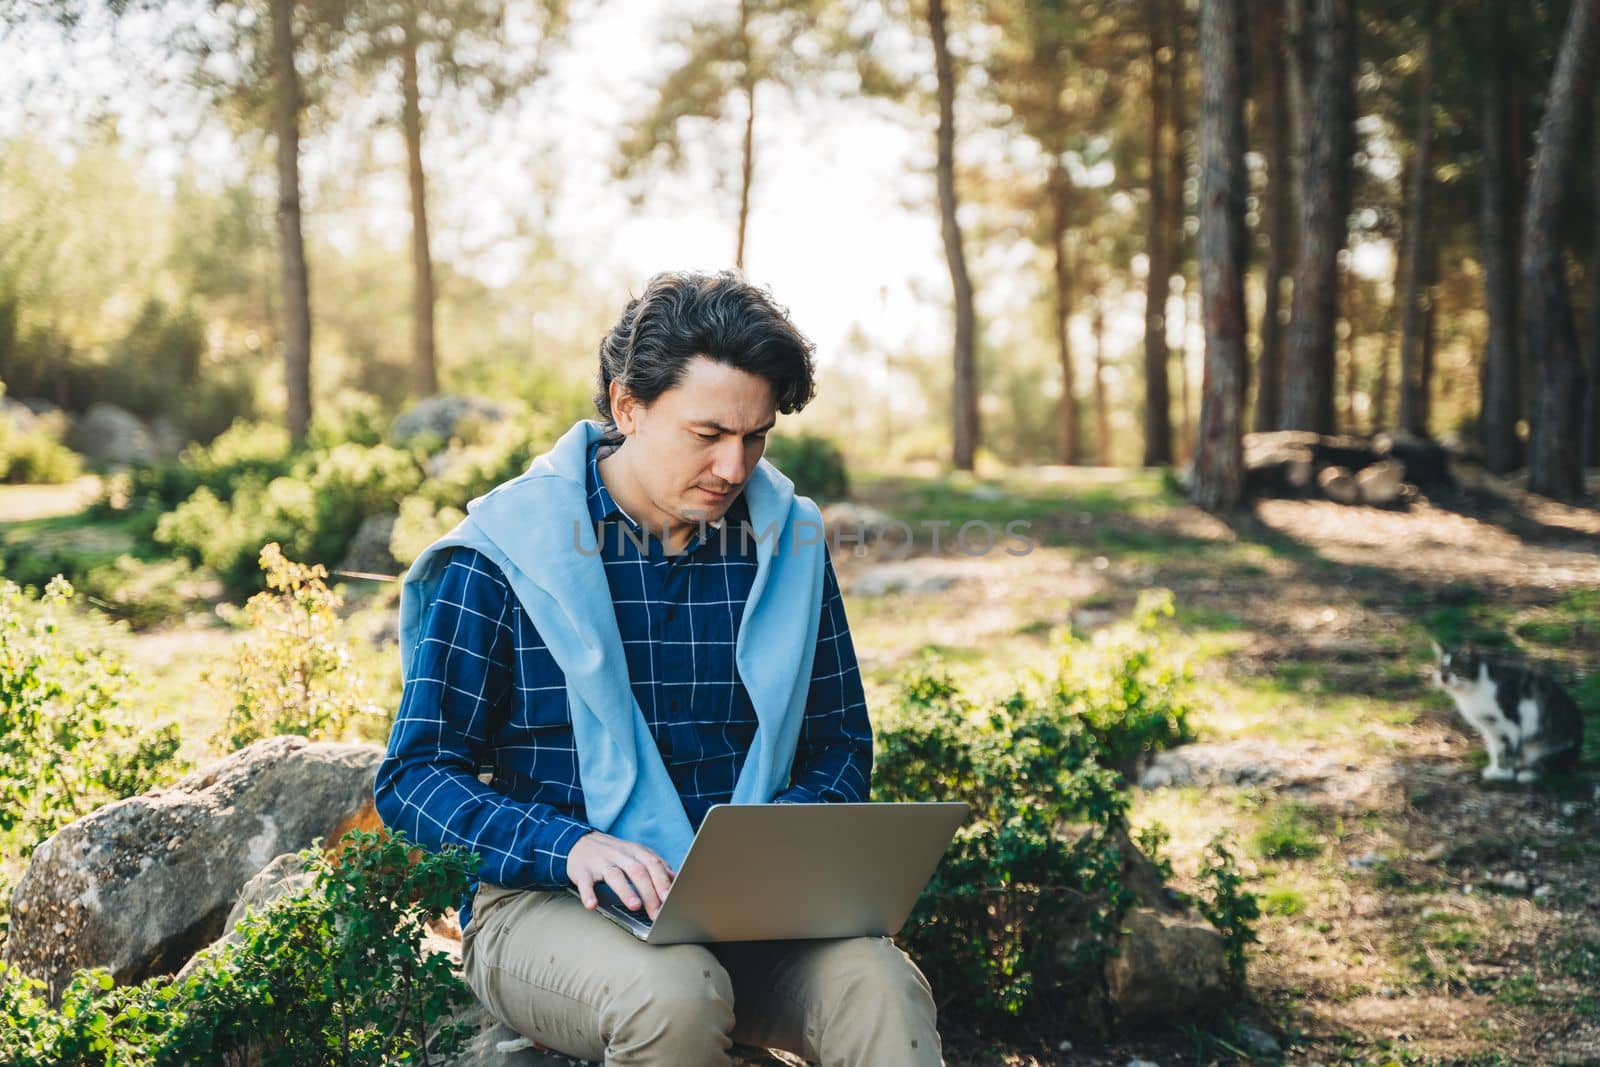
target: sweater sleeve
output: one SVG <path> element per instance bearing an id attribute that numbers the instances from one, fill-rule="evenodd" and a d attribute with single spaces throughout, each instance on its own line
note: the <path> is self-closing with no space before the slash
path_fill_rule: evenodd
<path id="1" fill-rule="evenodd" d="M 460 845 L 480 855 L 479 878 L 497 885 L 515 889 L 560 888 L 567 883 L 567 857 L 573 845 L 593 828 L 545 803 L 515 801 L 478 780 L 479 767 L 489 762 L 493 725 L 506 716 L 514 674 L 511 614 L 514 594 L 496 566 L 475 549 L 453 548 L 434 599 L 425 614 L 410 679 L 406 683 L 375 786 L 375 805 L 383 822 L 429 850 Z"/>

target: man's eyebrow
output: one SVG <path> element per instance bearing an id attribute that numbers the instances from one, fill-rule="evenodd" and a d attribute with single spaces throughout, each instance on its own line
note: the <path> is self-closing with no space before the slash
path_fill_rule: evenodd
<path id="1" fill-rule="evenodd" d="M 724 426 L 712 420 L 697 420 L 691 425 L 714 429 L 723 434 L 737 434 L 736 430 Z M 751 433 L 763 433 L 773 428 L 776 423 L 775 419 L 749 432 Z"/>

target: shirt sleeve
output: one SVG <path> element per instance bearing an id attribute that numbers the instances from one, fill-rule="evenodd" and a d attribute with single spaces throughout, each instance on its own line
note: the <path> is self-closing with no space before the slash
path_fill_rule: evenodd
<path id="1" fill-rule="evenodd" d="M 411 676 L 403 688 L 399 709 L 375 783 L 375 803 L 382 822 L 429 850 L 458 845 L 480 854 L 478 878 L 513 889 L 559 888 L 567 884 L 566 860 L 573 845 L 593 828 L 547 804 L 515 801 L 478 780 L 480 765 L 491 762 L 492 725 L 505 715 L 514 677 L 512 616 L 513 592 L 496 566 L 475 549 L 455 548 L 451 554 L 424 619 Z"/>
<path id="2" fill-rule="evenodd" d="M 774 798 L 777 803 L 857 802 L 868 799 L 872 761 L 872 733 L 860 672 L 833 564 L 824 543 L 825 573 L 818 635 L 804 719 L 792 767 L 789 788 Z"/>

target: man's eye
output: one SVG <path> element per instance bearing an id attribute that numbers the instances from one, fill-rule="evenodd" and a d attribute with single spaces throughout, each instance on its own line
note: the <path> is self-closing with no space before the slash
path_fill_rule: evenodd
<path id="1" fill-rule="evenodd" d="M 713 433 L 710 434 L 695 432 L 695 435 L 704 441 L 716 441 L 720 435 Z"/>

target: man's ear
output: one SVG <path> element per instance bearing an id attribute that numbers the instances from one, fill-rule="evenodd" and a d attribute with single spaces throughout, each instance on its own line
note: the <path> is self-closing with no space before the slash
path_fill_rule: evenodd
<path id="1" fill-rule="evenodd" d="M 623 434 L 632 434 L 636 428 L 635 418 L 638 408 L 638 401 L 626 388 L 620 379 L 613 379 L 608 386 L 613 420 Z"/>

